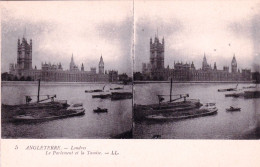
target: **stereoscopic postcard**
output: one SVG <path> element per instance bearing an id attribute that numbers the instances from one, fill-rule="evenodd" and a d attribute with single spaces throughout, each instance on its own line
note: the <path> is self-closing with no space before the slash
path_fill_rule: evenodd
<path id="1" fill-rule="evenodd" d="M 130 0 L 128 1 L 1 1 L 1 10 L 1 162 L 3 167 L 22 166 L 175 166 L 257 166 L 259 157 L 260 117 L 260 1 L 148 1 Z"/>

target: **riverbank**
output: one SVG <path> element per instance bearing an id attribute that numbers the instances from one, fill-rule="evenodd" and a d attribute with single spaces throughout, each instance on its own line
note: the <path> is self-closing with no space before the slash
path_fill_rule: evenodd
<path id="1" fill-rule="evenodd" d="M 100 84 L 106 85 L 109 84 L 123 84 L 120 82 L 53 82 L 41 81 L 41 85 L 75 85 L 90 84 L 90 85 L 93 84 L 93 85 Z M 38 81 L 1 81 L 1 86 L 20 85 L 38 85 Z"/>
<path id="2" fill-rule="evenodd" d="M 251 81 L 173 81 L 173 83 L 231 83 L 238 84 L 240 83 L 243 84 L 241 83 L 246 84 L 252 84 L 255 82 Z M 134 84 L 143 84 L 158 83 L 169 83 L 172 81 L 134 81 Z"/>

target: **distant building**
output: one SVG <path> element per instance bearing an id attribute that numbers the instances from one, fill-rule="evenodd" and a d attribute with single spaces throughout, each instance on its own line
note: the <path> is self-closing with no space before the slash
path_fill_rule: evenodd
<path id="1" fill-rule="evenodd" d="M 102 56 L 102 54 L 100 59 L 99 66 L 99 74 L 104 74 L 104 64 Z"/>
<path id="2" fill-rule="evenodd" d="M 18 40 L 18 42 L 17 46 L 18 44 L 17 48 L 18 46 L 17 53 L 17 67 L 15 68 L 19 69 L 30 70 L 32 69 L 32 39 L 30 39 L 30 43 L 28 43 L 26 39 L 23 36 L 21 43 L 19 38 Z"/>
<path id="3" fill-rule="evenodd" d="M 204 54 L 202 62 L 202 66 L 200 69 L 196 69 L 194 64 L 178 62 L 176 64 L 174 61 L 174 68 L 170 70 L 169 65 L 166 69 L 164 66 L 164 39 L 163 37 L 161 44 L 157 36 L 155 36 L 154 43 L 150 37 L 150 63 L 142 63 L 142 80 L 168 80 L 171 78 L 176 81 L 252 81 L 251 69 L 242 69 L 241 72 L 238 68 L 236 59 L 234 54 L 231 64 L 231 73 L 228 66 L 224 66 L 222 70 L 218 70 L 215 61 L 213 69 L 210 64 L 208 64 L 205 53 Z"/>
<path id="4" fill-rule="evenodd" d="M 73 53 L 72 55 L 70 65 L 70 71 L 79 71 L 79 69 L 77 65 L 75 65 L 73 57 Z"/>
<path id="5" fill-rule="evenodd" d="M 33 80 L 41 79 L 43 81 L 66 82 L 108 82 L 110 79 L 110 75 L 104 73 L 104 62 L 102 56 L 101 56 L 99 64 L 99 73 L 96 72 L 96 67 L 91 67 L 90 71 L 86 71 L 85 72 L 83 62 L 81 66 L 81 70 L 79 70 L 78 66 L 75 64 L 73 54 L 71 58 L 69 70 L 64 70 L 61 63 L 56 64 L 46 63 L 46 62 L 41 64 L 41 69 L 36 69 L 38 67 L 32 68 L 32 41 L 30 38 L 30 43 L 27 42 L 26 38 L 23 37 L 21 43 L 19 38 L 18 40 L 17 59 L 17 64 L 12 63 L 9 67 L 9 74 L 15 78 L 19 79 L 24 78 L 29 78 Z M 117 79 L 114 73 L 112 76 L 114 81 Z"/>
<path id="6" fill-rule="evenodd" d="M 109 82 L 117 82 L 119 80 L 118 75 L 118 71 L 112 70 L 111 69 L 108 73 L 109 77 Z"/>
<path id="7" fill-rule="evenodd" d="M 147 75 L 154 80 L 164 80 L 165 78 L 164 56 L 164 38 L 162 38 L 162 42 L 160 42 L 160 41 L 157 35 L 156 35 L 153 42 L 152 38 L 150 38 L 150 63 L 147 64 L 143 63 L 142 72 Z"/>
<path id="8" fill-rule="evenodd" d="M 234 54 L 231 64 L 231 72 L 234 73 L 238 72 L 237 69 L 237 63 L 235 57 L 235 56 Z"/>

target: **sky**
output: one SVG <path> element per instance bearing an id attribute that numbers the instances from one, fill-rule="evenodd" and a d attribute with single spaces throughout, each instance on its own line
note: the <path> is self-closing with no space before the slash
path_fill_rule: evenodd
<path id="1" fill-rule="evenodd" d="M 133 1 L 117 2 L 84 2 L 80 1 L 74 2 L 10 2 L 2 3 L 1 14 L 1 35 L 2 47 L 1 52 L 2 64 L 1 68 L 2 72 L 9 70 L 9 63 L 16 63 L 17 55 L 17 40 L 24 36 L 27 40 L 32 39 L 33 43 L 33 67 L 36 65 L 38 69 L 41 68 L 41 63 L 46 62 L 57 63 L 61 62 L 63 69 L 68 69 L 72 54 L 75 62 L 80 68 L 83 62 L 85 70 L 90 70 L 90 66 L 98 68 L 98 63 L 102 54 L 105 65 L 105 70 L 117 70 L 121 73 L 132 74 L 132 56 L 133 20 Z"/>
<path id="2" fill-rule="evenodd" d="M 234 53 L 238 64 L 238 68 L 250 68 L 254 71 L 255 63 L 259 65 L 260 59 L 260 4 L 255 1 L 176 1 L 172 2 L 166 1 L 161 2 L 155 1 L 151 2 L 143 1 L 137 1 L 135 4 L 135 16 L 135 71 L 141 71 L 142 62 L 149 63 L 149 41 L 151 36 L 153 39 L 158 29 L 158 35 L 161 40 L 164 36 L 165 42 L 165 68 L 168 64 L 173 69 L 174 61 L 178 62 L 189 63 L 194 62 L 196 69 L 201 68 L 204 52 L 208 63 L 213 66 L 215 61 L 219 70 L 225 66 L 230 66 Z"/>
<path id="3" fill-rule="evenodd" d="M 73 52 L 74 58 L 74 62 L 80 67 L 83 62 L 86 71 L 93 67 L 98 67 L 98 63 L 102 53 L 105 64 L 105 70 L 117 70 L 121 73 L 126 73 L 131 75 L 133 67 L 137 71 L 141 71 L 142 63 L 149 63 L 149 41 L 151 36 L 154 39 L 156 32 L 161 40 L 163 36 L 165 40 L 165 68 L 168 64 L 172 69 L 175 62 L 194 62 L 196 69 L 201 68 L 202 60 L 205 52 L 208 63 L 212 65 L 216 62 L 218 69 L 222 69 L 224 65 L 229 67 L 233 56 L 235 54 L 239 68 L 250 68 L 254 70 L 260 62 L 260 4 L 256 1 L 137 1 L 129 1 L 120 2 L 118 1 L 88 1 L 64 2 L 60 1 L 48 2 L 1 2 L 1 68 L 2 72 L 8 71 L 10 63 L 15 63 L 17 58 L 17 39 L 25 36 L 28 40 L 33 39 L 33 67 L 36 65 L 39 70 L 42 62 L 61 63 L 64 69 L 68 69 L 71 57 Z M 132 62 L 134 57 L 134 67 Z"/>

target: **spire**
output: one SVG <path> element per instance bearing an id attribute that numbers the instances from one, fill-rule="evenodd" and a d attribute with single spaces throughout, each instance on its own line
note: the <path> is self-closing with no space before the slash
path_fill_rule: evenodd
<path id="1" fill-rule="evenodd" d="M 100 61 L 102 61 L 103 63 L 102 53 L 101 56 Z"/>
<path id="2" fill-rule="evenodd" d="M 162 43 L 164 46 L 164 35 L 162 39 Z"/>
<path id="3" fill-rule="evenodd" d="M 104 63 L 103 58 L 101 53 L 101 55 L 99 65 L 100 66 L 104 66 Z"/>
<path id="4" fill-rule="evenodd" d="M 26 27 L 25 27 L 23 35 L 23 38 L 26 38 Z"/>
<path id="5" fill-rule="evenodd" d="M 84 66 L 82 62 L 81 71 L 84 71 Z"/>
<path id="6" fill-rule="evenodd" d="M 231 63 L 234 65 L 238 62 L 236 62 L 235 54 L 234 53 L 233 58 Z"/>
<path id="7" fill-rule="evenodd" d="M 74 59 L 73 54 L 72 52 L 71 62 L 74 66 Z"/>

